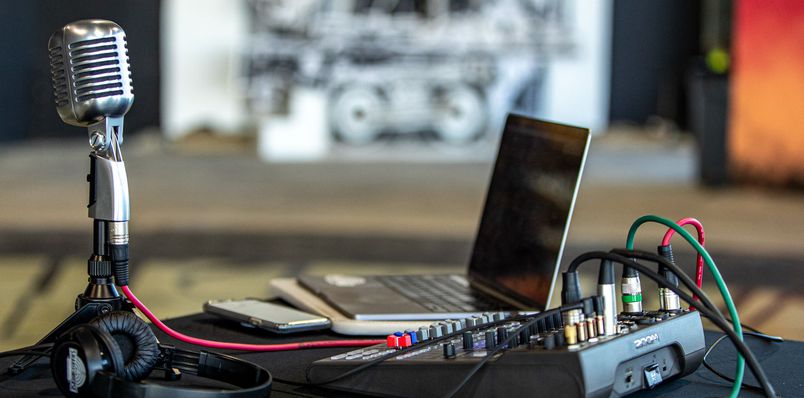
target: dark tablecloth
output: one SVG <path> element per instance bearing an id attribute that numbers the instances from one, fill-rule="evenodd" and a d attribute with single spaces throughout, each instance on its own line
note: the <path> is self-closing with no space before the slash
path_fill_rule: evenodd
<path id="1" fill-rule="evenodd" d="M 266 332 L 244 328 L 236 323 L 203 314 L 197 314 L 167 321 L 170 326 L 186 334 L 202 338 L 251 343 L 271 343 L 344 338 L 332 333 L 311 332 L 286 336 L 271 335 Z M 749 338 L 749 344 L 757 355 L 778 394 L 784 397 L 804 396 L 804 342 L 768 343 Z M 268 369 L 275 378 L 299 382 L 303 382 L 306 368 L 312 361 L 350 350 L 349 348 L 333 348 L 267 353 L 246 353 L 226 352 L 256 363 Z M 661 385 L 654 390 L 637 393 L 634 397 L 727 397 L 732 384 L 721 380 L 702 366 L 693 375 Z M 12 377 L 5 375 L 0 376 L 0 397 L 28 397 L 61 396 L 51 378 L 47 359 L 42 359 L 26 372 Z M 348 395 L 328 390 L 306 387 L 299 387 L 276 382 L 271 397 L 314 396 L 338 397 Z M 724 342 L 710 357 L 712 363 L 720 370 L 728 374 L 733 372 L 735 360 L 735 351 L 728 342 Z M 179 382 L 170 382 L 179 385 L 210 385 L 203 380 L 186 376 Z M 157 331 L 161 342 L 192 349 L 196 349 L 184 343 L 178 343 Z M 706 332 L 707 345 L 712 343 L 721 333 Z M 15 359 L 3 357 L 0 361 L 0 369 L 4 369 Z M 744 390 L 742 396 L 762 396 L 759 394 Z M 756 383 L 747 368 L 747 382 Z"/>

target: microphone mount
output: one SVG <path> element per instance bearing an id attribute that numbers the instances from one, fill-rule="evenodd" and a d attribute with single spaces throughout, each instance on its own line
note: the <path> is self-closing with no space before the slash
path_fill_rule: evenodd
<path id="1" fill-rule="evenodd" d="M 90 154 L 91 162 L 89 179 L 90 185 L 90 194 L 88 208 L 88 216 L 96 220 L 119 223 L 129 221 L 130 213 L 128 183 L 126 171 L 120 147 L 122 132 L 122 117 L 118 118 L 106 118 L 97 124 L 89 126 L 90 146 L 94 149 Z M 127 236 L 112 236 L 111 239 L 123 244 L 128 242 Z M 106 125 L 104 130 L 99 129 L 97 125 Z M 118 241 L 124 237 L 126 241 Z"/>
<path id="2" fill-rule="evenodd" d="M 99 153 L 106 153 L 110 160 L 122 161 L 119 145 L 123 144 L 123 130 L 124 118 L 121 116 L 117 117 L 104 117 L 99 121 L 88 126 L 89 143 L 93 150 Z"/>

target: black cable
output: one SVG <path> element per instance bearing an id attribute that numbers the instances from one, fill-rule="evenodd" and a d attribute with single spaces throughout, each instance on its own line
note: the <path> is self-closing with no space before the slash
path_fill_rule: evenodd
<path id="1" fill-rule="evenodd" d="M 697 288 L 697 284 L 677 265 L 663 256 L 654 253 L 638 250 L 614 249 L 609 252 L 632 258 L 642 259 L 653 262 L 670 269 L 688 289 L 693 290 L 693 288 Z M 716 313 L 725 320 L 727 318 L 706 294 L 703 298 L 698 294 L 700 302 Z"/>
<path id="2" fill-rule="evenodd" d="M 692 279 L 679 267 L 675 263 L 660 255 L 646 251 L 622 249 L 612 249 L 611 253 L 619 254 L 631 258 L 637 258 L 658 263 L 671 269 L 672 272 L 681 279 L 684 284 L 688 287 L 693 285 Z M 773 342 L 784 341 L 782 337 L 765 334 L 752 326 L 740 323 L 741 327 L 752 332 L 752 336 Z M 717 306 L 712 303 L 710 298 L 705 297 L 705 300 L 713 304 L 709 308 L 719 313 L 723 319 L 732 324 L 734 323 L 732 319 L 722 314 Z M 703 304 L 707 305 L 704 300 L 700 300 Z"/>
<path id="3" fill-rule="evenodd" d="M 681 279 L 684 279 L 683 283 L 688 287 L 693 285 L 692 279 L 679 267 L 675 263 L 660 255 L 653 253 L 639 250 L 613 249 L 611 253 L 619 254 L 631 258 L 637 258 L 658 263 L 671 269 L 672 272 Z M 751 326 L 741 323 L 741 327 L 752 332 L 752 336 L 769 341 L 779 342 L 785 340 L 781 337 L 766 334 Z M 720 311 L 718 307 L 713 304 L 709 308 L 719 313 L 724 320 L 731 324 L 735 324 L 731 318 L 724 315 Z M 711 302 L 709 296 L 700 301 L 707 306 L 706 301 Z"/>
<path id="4" fill-rule="evenodd" d="M 15 351 L 16 352 L 29 351 L 48 352 L 48 356 L 50 350 L 53 346 L 53 343 L 46 343 L 42 344 L 38 344 L 19 348 L 2 352 L 0 352 L 0 357 L 14 356 Z"/>
<path id="5" fill-rule="evenodd" d="M 444 398 L 451 398 L 462 389 L 477 372 L 495 355 L 503 349 L 517 337 L 520 331 L 530 327 L 541 319 L 551 316 L 556 311 L 564 311 L 569 310 L 573 306 L 567 306 L 538 314 L 532 319 L 521 325 L 504 340 L 497 345 L 491 352 L 487 352 L 485 357 L 472 368 L 467 374 L 462 381 L 446 394 L 445 393 Z"/>
<path id="6" fill-rule="evenodd" d="M 745 359 L 755 376 L 762 386 L 762 389 L 768 397 L 776 397 L 775 392 L 759 363 L 751 350 L 745 344 L 726 322 L 724 318 L 713 316 L 715 315 L 709 308 L 698 308 L 698 311 L 712 321 L 728 335 Z M 693 298 L 668 282 L 658 274 L 636 262 L 623 257 L 624 259 L 629 261 L 629 265 L 639 269 L 640 272 L 657 282 L 672 290 L 688 303 L 693 303 Z M 703 292 L 696 286 L 695 289 L 690 289 L 700 298 Z"/>
<path id="7" fill-rule="evenodd" d="M 762 332 L 755 328 L 749 325 L 743 324 L 745 323 L 740 323 L 742 328 L 748 330 L 757 334 L 761 334 L 766 336 L 775 337 L 781 338 L 782 337 L 766 335 L 768 334 Z M 727 317 L 727 321 L 731 323 L 733 323 L 732 319 Z"/>
<path id="8" fill-rule="evenodd" d="M 37 357 L 50 356 L 53 343 L 47 343 L 43 344 L 33 345 L 12 350 L 0 352 L 0 358 L 18 356 L 32 356 Z M 7 379 L 2 379 L 0 381 L 4 381 Z"/>
<path id="9" fill-rule="evenodd" d="M 786 340 L 780 336 L 771 335 L 761 332 L 756 332 L 750 331 L 752 332 L 743 332 L 745 333 L 749 333 L 754 337 L 770 342 L 783 342 Z M 745 327 L 741 322 L 741 325 L 744 329 Z"/>
<path id="10" fill-rule="evenodd" d="M 754 337 L 757 337 L 765 340 L 777 342 L 783 342 L 784 340 L 782 337 L 768 334 L 761 331 L 749 325 L 743 324 L 745 323 L 740 323 L 741 327 L 752 332 Z M 734 323 L 732 319 L 726 316 L 726 321 L 732 324 Z"/>
<path id="11" fill-rule="evenodd" d="M 696 294 L 701 303 L 713 310 L 723 319 L 731 324 L 735 323 L 729 317 L 725 317 L 711 301 L 711 299 L 698 288 L 693 282 L 689 276 L 675 264 L 663 257 L 650 252 L 636 250 L 618 249 L 612 249 L 611 253 L 622 255 L 629 258 L 637 258 L 658 263 L 669 268 L 673 273 L 677 275 L 684 285 L 694 291 L 697 289 Z M 740 323 L 745 329 L 753 331 L 752 336 L 766 340 L 775 342 L 784 341 L 781 337 L 769 335 L 765 334 L 753 327 Z M 603 252 L 590 252 L 576 258 L 570 266 L 569 270 L 574 271 L 582 263 L 589 260 L 594 259 L 594 256 Z M 710 367 L 708 363 L 704 360 L 703 365 L 718 376 L 734 383 L 734 379 L 722 374 Z M 729 336 L 724 334 L 713 346 L 724 338 Z M 760 387 L 755 388 L 762 391 Z"/>
<path id="12" fill-rule="evenodd" d="M 724 318 L 719 317 L 715 312 L 705 307 L 701 307 L 696 310 L 715 324 L 715 325 L 726 333 L 733 342 L 735 346 L 745 359 L 755 377 L 760 383 L 767 397 L 775 398 L 776 394 L 765 373 L 753 353 L 726 322 Z M 623 256 L 612 253 L 595 252 L 595 256 L 600 259 L 608 259 L 634 268 L 646 276 L 676 293 L 680 298 L 689 303 L 695 303 L 692 297 L 678 287 L 671 284 L 659 274 L 647 267 L 635 261 Z M 692 292 L 701 298 L 703 293 L 696 285 Z"/>
<path id="13" fill-rule="evenodd" d="M 584 253 L 575 258 L 568 267 L 568 271 L 573 272 L 582 264 L 590 260 L 599 259 L 599 256 L 604 256 L 611 253 L 629 258 L 633 255 L 634 257 L 639 256 L 646 255 L 657 262 L 666 266 L 678 276 L 680 281 L 690 290 L 697 287 L 690 277 L 685 273 L 680 268 L 663 257 L 646 252 L 636 251 L 626 251 L 629 255 L 622 255 L 617 253 L 618 249 L 616 249 L 611 252 L 595 251 Z M 707 295 L 703 294 L 697 294 L 701 303 L 709 308 L 722 318 L 725 317 Z"/>
<path id="14" fill-rule="evenodd" d="M 22 350 L 16 350 L 0 353 L 0 358 L 4 357 L 21 356 L 49 356 L 51 352 L 46 351 Z"/>
<path id="15" fill-rule="evenodd" d="M 619 254 L 631 258 L 637 258 L 654 262 L 667 267 L 688 287 L 694 284 L 691 278 L 678 266 L 673 262 L 662 256 L 654 253 L 640 250 L 614 249 L 610 253 Z M 766 334 L 751 326 L 741 323 L 739 324 L 745 329 L 754 332 L 753 336 L 770 341 L 784 341 L 781 337 Z M 722 313 L 717 306 L 713 304 L 710 298 L 706 297 L 701 301 L 705 306 L 707 300 L 711 305 L 709 308 L 719 313 L 728 323 L 734 324 L 733 320 Z"/>
<path id="16" fill-rule="evenodd" d="M 526 320 L 534 316 L 538 316 L 552 314 L 558 309 L 553 309 L 537 314 L 522 315 L 515 317 L 487 323 L 465 328 L 443 336 L 439 338 L 428 340 L 425 343 L 414 345 L 380 357 L 329 379 L 320 382 L 303 384 L 298 382 L 298 385 L 313 386 L 321 386 L 335 382 L 369 368 L 389 359 L 432 345 L 457 337 L 467 331 L 473 331 L 491 327 L 515 321 Z M 582 304 L 578 303 L 563 308 L 572 309 L 582 308 Z"/>
<path id="17" fill-rule="evenodd" d="M 735 379 L 716 370 L 712 365 L 707 362 L 707 358 L 711 352 L 715 349 L 718 344 L 729 336 L 724 334 L 717 339 L 706 351 L 703 357 L 702 363 L 707 369 L 717 376 L 729 382 L 734 383 Z M 771 336 L 763 333 L 745 332 L 744 331 L 743 336 L 752 336 L 770 342 L 784 342 L 783 338 L 776 336 Z M 743 382 L 740 386 L 756 391 L 762 391 L 762 387 Z"/>

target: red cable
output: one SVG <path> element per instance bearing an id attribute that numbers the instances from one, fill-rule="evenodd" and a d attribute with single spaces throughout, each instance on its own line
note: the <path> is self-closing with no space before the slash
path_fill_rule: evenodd
<path id="1" fill-rule="evenodd" d="M 383 340 L 372 340 L 368 339 L 356 340 L 336 340 L 314 341 L 280 344 L 247 344 L 215 341 L 202 339 L 188 336 L 173 330 L 160 321 L 133 293 L 128 286 L 122 286 L 122 290 L 126 297 L 155 325 L 166 334 L 180 341 L 200 346 L 212 348 L 228 350 L 255 351 L 265 352 L 270 351 L 282 351 L 312 348 L 355 347 L 360 347 L 369 346 L 386 342 Z"/>
<path id="2" fill-rule="evenodd" d="M 705 240 L 705 235 L 703 226 L 701 222 L 694 218 L 689 217 L 680 219 L 677 223 L 679 226 L 692 225 L 694 226 L 697 232 L 698 240 L 701 246 L 704 246 Z M 696 284 L 698 288 L 701 288 L 703 279 L 704 261 L 700 253 L 697 256 L 696 279 Z M 670 245 L 671 238 L 675 234 L 675 230 L 670 227 L 665 234 L 662 241 L 662 245 L 666 246 Z M 697 295 L 693 294 L 693 299 L 696 300 L 698 299 Z M 695 308 L 690 305 L 691 310 Z"/>

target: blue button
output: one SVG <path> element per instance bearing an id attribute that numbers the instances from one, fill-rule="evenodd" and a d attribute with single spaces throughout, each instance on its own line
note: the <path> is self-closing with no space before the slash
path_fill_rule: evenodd
<path id="1" fill-rule="evenodd" d="M 409 332 L 406 334 L 410 335 L 412 344 L 417 344 L 418 341 L 416 332 Z"/>
<path id="2" fill-rule="evenodd" d="M 402 337 L 404 335 L 403 333 L 398 331 L 399 332 L 395 332 L 394 335 L 398 337 Z"/>

